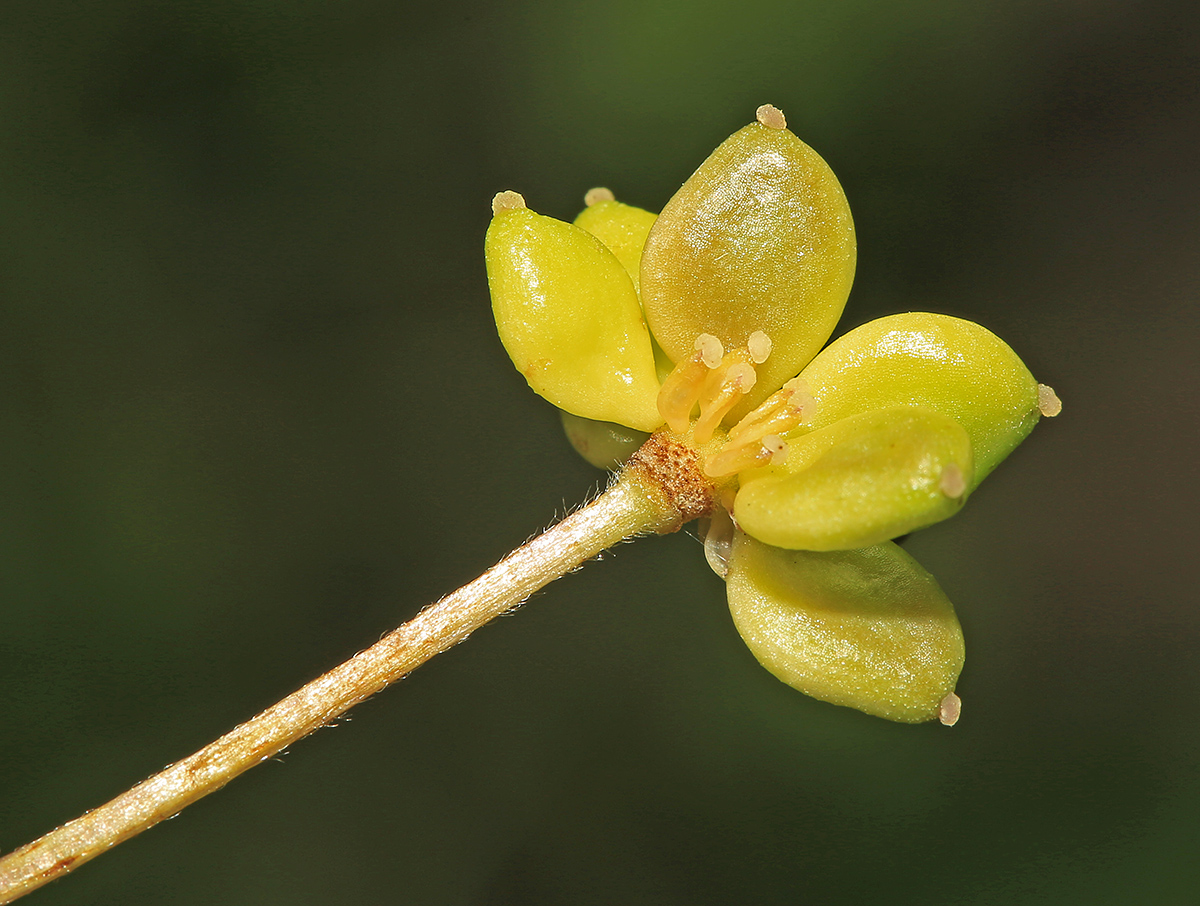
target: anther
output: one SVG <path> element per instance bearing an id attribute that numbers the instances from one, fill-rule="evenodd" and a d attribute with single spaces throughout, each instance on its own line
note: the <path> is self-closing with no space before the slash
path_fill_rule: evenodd
<path id="1" fill-rule="evenodd" d="M 588 190 L 584 197 L 584 202 L 587 207 L 606 201 L 614 201 L 615 197 L 613 193 L 610 189 L 603 187 L 595 187 Z"/>
<path id="2" fill-rule="evenodd" d="M 657 398 L 657 409 L 672 430 L 677 433 L 684 433 L 690 424 L 691 412 L 695 406 L 710 370 L 704 360 L 702 352 L 698 351 L 689 358 L 679 362 L 663 382 Z"/>
<path id="3" fill-rule="evenodd" d="M 1054 417 L 1060 414 L 1062 410 L 1062 403 L 1053 389 L 1047 385 L 1038 383 L 1038 409 L 1043 416 L 1050 417 Z"/>
<path id="4" fill-rule="evenodd" d="M 942 492 L 948 497 L 955 499 L 961 498 L 967 489 L 967 484 L 961 468 L 956 463 L 950 463 L 942 471 L 939 485 Z"/>
<path id="5" fill-rule="evenodd" d="M 521 193 L 509 190 L 497 193 L 492 200 L 492 211 L 494 216 L 509 211 L 523 209 L 527 206 Z"/>
<path id="6" fill-rule="evenodd" d="M 721 363 L 724 356 L 723 344 L 718 338 L 710 334 L 700 334 L 695 342 L 695 350 L 700 353 L 704 364 L 710 369 L 716 369 Z"/>
<path id="7" fill-rule="evenodd" d="M 938 715 L 938 719 L 943 725 L 952 726 L 956 724 L 960 717 L 962 704 L 961 699 L 956 693 L 952 692 L 944 697 L 939 706 Z"/>
<path id="8" fill-rule="evenodd" d="M 705 443 L 710 439 L 723 418 L 754 386 L 757 376 L 753 366 L 746 362 L 736 360 L 726 367 L 714 370 L 704 385 L 700 399 L 701 414 L 696 423 L 693 436 L 698 443 Z"/>
<path id="9" fill-rule="evenodd" d="M 769 336 L 764 332 L 760 330 L 752 333 L 749 337 L 747 343 L 747 347 L 751 360 L 755 364 L 760 364 L 766 361 L 772 351 L 773 345 Z"/>
<path id="10" fill-rule="evenodd" d="M 788 446 L 779 436 L 769 435 L 760 442 L 745 444 L 727 443 L 721 451 L 708 459 L 703 466 L 704 473 L 711 478 L 722 478 L 739 473 L 751 468 L 782 464 L 786 459 Z"/>
<path id="11" fill-rule="evenodd" d="M 757 121 L 763 125 L 771 129 L 782 130 L 786 128 L 786 120 L 782 111 L 770 104 L 764 104 L 757 109 L 756 114 Z"/>
<path id="12" fill-rule="evenodd" d="M 815 403 L 807 385 L 801 378 L 793 378 L 755 410 L 748 414 L 730 430 L 730 440 L 748 443 L 770 434 L 783 434 L 806 421 L 810 422 Z"/>
<path id="13" fill-rule="evenodd" d="M 707 386 L 710 376 L 722 363 L 724 356 L 723 345 L 717 337 L 709 334 L 701 334 L 695 342 L 695 352 L 690 358 L 680 361 L 664 381 L 657 399 L 658 410 L 673 432 L 684 433 L 689 425 L 692 411 Z"/>

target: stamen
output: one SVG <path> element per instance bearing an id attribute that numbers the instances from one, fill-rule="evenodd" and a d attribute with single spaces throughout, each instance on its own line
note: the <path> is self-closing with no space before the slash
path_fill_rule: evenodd
<path id="1" fill-rule="evenodd" d="M 769 465 L 781 465 L 786 461 L 788 450 L 788 445 L 777 435 L 771 434 L 762 438 L 761 444 L 764 450 L 770 453 Z"/>
<path id="2" fill-rule="evenodd" d="M 703 467 L 704 473 L 711 478 L 721 478 L 736 474 L 751 468 L 780 464 L 787 458 L 787 444 L 778 437 L 771 435 L 757 443 L 743 444 L 727 443 L 721 451 L 707 460 Z"/>
<path id="3" fill-rule="evenodd" d="M 956 463 L 950 463 L 943 469 L 940 480 L 940 490 L 948 497 L 955 499 L 962 497 L 968 487 L 961 468 Z"/>
<path id="4" fill-rule="evenodd" d="M 673 432 L 682 433 L 686 431 L 690 422 L 691 414 L 711 369 L 706 365 L 702 352 L 698 351 L 693 356 L 678 363 L 662 384 L 657 400 L 657 408 Z"/>
<path id="5" fill-rule="evenodd" d="M 496 194 L 492 201 L 492 210 L 494 216 L 509 211 L 522 209 L 526 207 L 525 200 L 521 194 L 511 190 L 507 190 Z"/>
<path id="6" fill-rule="evenodd" d="M 730 441 L 749 443 L 770 434 L 783 434 L 805 421 L 810 421 L 815 403 L 806 383 L 801 378 L 793 378 L 755 410 L 748 414 L 730 430 Z"/>
<path id="7" fill-rule="evenodd" d="M 952 726 L 956 724 L 960 717 L 962 704 L 961 699 L 956 693 L 952 692 L 945 696 L 939 706 L 938 716 L 939 720 L 943 725 Z"/>
<path id="8" fill-rule="evenodd" d="M 766 361 L 772 351 L 773 345 L 769 336 L 764 331 L 755 331 L 749 337 L 747 343 L 747 347 L 751 360 L 755 364 L 760 364 Z"/>
<path id="9" fill-rule="evenodd" d="M 705 365 L 711 369 L 717 368 L 721 363 L 724 357 L 723 345 L 718 337 L 708 334 L 700 334 L 695 342 L 695 350 L 701 353 Z"/>
<path id="10" fill-rule="evenodd" d="M 706 381 L 700 399 L 701 414 L 695 425 L 693 436 L 697 442 L 704 443 L 710 440 L 724 416 L 753 388 L 757 377 L 753 366 L 746 362 L 736 360 L 726 368 L 714 370 Z"/>
<path id="11" fill-rule="evenodd" d="M 614 201 L 615 197 L 613 193 L 610 189 L 603 187 L 595 187 L 588 190 L 584 197 L 585 206 L 590 207 L 604 201 Z"/>
<path id="12" fill-rule="evenodd" d="M 786 120 L 782 111 L 770 104 L 764 104 L 757 109 L 756 114 L 757 121 L 763 125 L 776 130 L 782 130 L 786 128 Z"/>
<path id="13" fill-rule="evenodd" d="M 1038 383 L 1038 409 L 1043 416 L 1050 417 L 1054 417 L 1060 414 L 1062 410 L 1062 403 L 1053 389 L 1047 385 Z"/>

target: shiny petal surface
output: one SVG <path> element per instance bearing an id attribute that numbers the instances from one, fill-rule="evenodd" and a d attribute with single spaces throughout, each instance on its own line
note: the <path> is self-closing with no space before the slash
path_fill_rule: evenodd
<path id="1" fill-rule="evenodd" d="M 586 418 L 614 423 L 649 432 L 663 423 L 655 405 L 659 386 L 649 337 L 633 285 L 622 264 L 595 236 L 570 224 L 521 208 L 498 213 L 488 229 L 485 246 L 488 278 L 499 336 L 513 361 L 535 391 L 561 409 Z"/>
<path id="2" fill-rule="evenodd" d="M 853 224 L 844 192 L 826 162 L 790 132 L 755 123 L 740 130 L 718 147 L 668 203 L 651 229 L 641 261 L 641 295 L 648 322 L 658 343 L 676 363 L 692 353 L 697 336 L 707 333 L 720 339 L 727 350 L 745 345 L 752 332 L 764 331 L 774 343 L 774 353 L 759 369 L 755 390 L 725 420 L 731 423 L 764 399 L 809 361 L 827 340 L 845 305 L 855 269 L 856 247 Z"/>
<path id="3" fill-rule="evenodd" d="M 790 441 L 786 463 L 744 474 L 734 507 L 739 527 L 762 542 L 784 548 L 823 551 L 859 548 L 885 541 L 953 516 L 961 508 L 973 474 L 971 446 L 967 433 L 956 421 L 935 411 L 909 407 L 899 407 L 856 415 Z"/>
<path id="4" fill-rule="evenodd" d="M 605 200 L 586 207 L 576 218 L 574 224 L 595 236 L 613 253 L 625 268 L 633 282 L 635 290 L 639 289 L 641 256 L 648 234 L 656 219 L 656 215 L 643 209 L 613 200 Z"/>
<path id="5" fill-rule="evenodd" d="M 904 313 L 881 318 L 857 328 L 829 345 L 800 373 L 817 404 L 808 424 L 792 433 L 828 426 L 850 415 L 900 405 L 924 406 L 949 416 L 961 424 L 970 436 L 975 460 L 974 484 L 978 484 L 1027 436 L 1039 419 L 1038 385 L 1019 357 L 1000 339 L 978 324 L 949 316 L 927 313 Z"/>
<path id="6" fill-rule="evenodd" d="M 964 660 L 963 636 L 953 608 L 933 577 L 892 542 L 858 550 L 823 553 L 779 550 L 739 533 L 734 540 L 727 579 L 729 604 L 736 627 L 755 657 L 777 678 L 812 697 L 896 721 L 915 723 L 937 718 L 941 702 L 954 688 Z"/>

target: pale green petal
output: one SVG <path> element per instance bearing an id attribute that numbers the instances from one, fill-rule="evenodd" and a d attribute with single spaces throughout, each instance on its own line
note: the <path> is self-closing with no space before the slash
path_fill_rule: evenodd
<path id="1" fill-rule="evenodd" d="M 583 458 L 596 467 L 609 470 L 616 470 L 627 461 L 648 438 L 649 434 L 633 430 L 622 425 L 583 418 L 564 411 L 560 411 L 565 434 L 573 447 Z"/>
<path id="2" fill-rule="evenodd" d="M 896 721 L 915 723 L 938 718 L 941 704 L 954 689 L 964 660 L 963 636 L 952 606 L 931 575 L 892 542 L 864 549 L 826 553 L 779 550 L 739 533 L 734 542 L 727 576 L 729 605 L 736 627 L 755 657 L 780 680 L 813 697 Z"/>
<path id="3" fill-rule="evenodd" d="M 649 232 L 656 219 L 656 215 L 648 211 L 613 200 L 603 200 L 588 206 L 576 218 L 573 224 L 596 236 L 616 256 L 632 279 L 635 289 L 639 288 L 641 255 Z"/>
<path id="4" fill-rule="evenodd" d="M 742 485 L 735 500 L 735 515 L 741 528 L 759 540 L 782 548 L 824 551 L 866 547 L 948 518 L 959 511 L 972 481 L 973 463 L 969 436 L 955 420 L 933 411 L 907 406 L 859 414 L 790 441 L 785 463 L 741 474 Z"/>
<path id="5" fill-rule="evenodd" d="M 580 228 L 521 208 L 501 210 L 493 219 L 484 244 L 493 309 L 500 337 L 513 362 L 534 390 L 561 409 L 586 418 L 617 423 L 639 430 L 652 431 L 663 422 L 656 405 L 659 384 L 649 337 L 632 282 L 620 262 L 598 239 Z"/>
<path id="6" fill-rule="evenodd" d="M 874 320 L 841 337 L 819 354 L 800 374 L 817 403 L 807 424 L 793 433 L 826 426 L 850 415 L 900 405 L 915 405 L 934 409 L 958 421 L 970 435 L 975 459 L 974 484 L 978 484 L 1026 437 L 1038 420 L 1038 384 L 1018 356 L 1000 339 L 977 323 L 932 313 L 904 313 Z"/>

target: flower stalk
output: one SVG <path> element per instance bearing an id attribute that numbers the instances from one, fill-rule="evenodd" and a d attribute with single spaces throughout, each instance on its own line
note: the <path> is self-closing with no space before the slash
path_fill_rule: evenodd
<path id="1" fill-rule="evenodd" d="M 376 643 L 187 758 L 177 762 L 110 801 L 0 859 L 0 904 L 8 903 L 66 873 L 178 812 L 325 725 L 435 656 L 466 639 L 473 631 L 524 602 L 530 595 L 615 544 L 641 534 L 672 532 L 712 504 L 705 482 L 684 454 L 656 445 L 653 452 L 634 460 L 599 497 L 518 549 L 475 580 L 432 605 Z"/>

